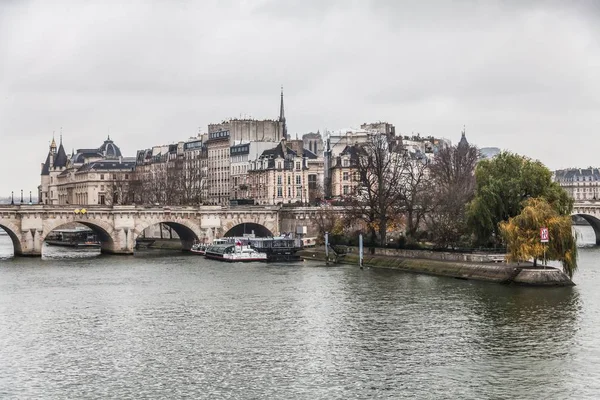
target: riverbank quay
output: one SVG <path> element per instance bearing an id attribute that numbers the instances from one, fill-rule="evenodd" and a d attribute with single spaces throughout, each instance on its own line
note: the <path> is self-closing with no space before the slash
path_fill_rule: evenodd
<path id="1" fill-rule="evenodd" d="M 384 254 L 364 254 L 363 263 L 364 267 L 391 269 L 407 272 L 455 278 L 459 279 L 483 281 L 496 283 L 546 287 L 569 286 L 575 286 L 573 282 L 562 270 L 551 267 L 542 268 L 534 267 L 530 264 L 518 264 L 493 261 L 498 255 L 447 253 L 416 250 L 376 249 L 383 250 Z M 337 255 L 330 250 L 329 262 L 343 264 L 359 265 L 359 257 L 357 252 L 352 252 Z M 327 261 L 324 246 L 302 250 L 298 254 L 306 260 L 314 260 Z M 402 254 L 391 254 L 397 252 Z"/>

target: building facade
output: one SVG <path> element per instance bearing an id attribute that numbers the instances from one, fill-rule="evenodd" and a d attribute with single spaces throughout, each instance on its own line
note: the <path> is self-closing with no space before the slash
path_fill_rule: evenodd
<path id="1" fill-rule="evenodd" d="M 342 151 L 340 155 L 336 157 L 330 173 L 331 177 L 331 198 L 342 198 L 356 194 L 356 193 L 361 181 L 358 168 L 359 162 L 360 149 L 358 145 L 354 146 L 348 146 Z"/>
<path id="2" fill-rule="evenodd" d="M 257 142 L 243 143 L 235 145 L 230 147 L 230 182 L 231 180 L 230 197 L 231 200 L 243 200 L 246 202 L 252 202 L 250 187 L 250 183 L 248 172 L 251 160 L 257 160 L 264 151 L 272 148 L 276 144 L 271 141 L 263 142 L 255 141 Z"/>
<path id="3" fill-rule="evenodd" d="M 80 149 L 72 153 L 70 157 L 66 155 L 61 136 L 60 145 L 57 149 L 53 138 L 46 161 L 42 166 L 41 181 L 38 194 L 39 202 L 45 204 L 71 204 L 75 205 L 112 204 L 119 204 L 129 201 L 129 182 L 133 177 L 135 162 L 134 158 L 124 158 L 118 146 L 108 137 L 99 148 L 91 149 Z"/>
<path id="4" fill-rule="evenodd" d="M 267 119 L 263 120 L 247 119 L 231 119 L 218 124 L 208 124 L 208 138 L 206 142 L 207 156 L 207 190 L 206 203 L 216 205 L 227 205 L 231 199 L 245 199 L 250 196 L 247 173 L 249 169 L 249 161 L 257 158 L 266 149 L 275 147 L 280 141 L 287 138 L 287 130 L 282 89 L 280 103 L 279 118 L 275 120 Z"/>
<path id="5" fill-rule="evenodd" d="M 574 168 L 568 169 L 558 170 L 553 173 L 553 179 L 576 201 L 594 201 L 600 199 L 600 169 L 589 167 L 591 168 L 583 169 Z"/>
<path id="6" fill-rule="evenodd" d="M 262 153 L 259 158 L 250 162 L 250 167 L 248 171 L 248 176 L 250 184 L 250 196 L 254 199 L 256 204 L 266 205 L 287 204 L 304 204 L 309 202 L 308 189 L 308 169 L 305 162 L 305 157 L 288 147 L 284 139 L 277 146 Z"/>

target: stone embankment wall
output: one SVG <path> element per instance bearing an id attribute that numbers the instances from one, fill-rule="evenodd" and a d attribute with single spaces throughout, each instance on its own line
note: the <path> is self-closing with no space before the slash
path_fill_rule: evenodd
<path id="1" fill-rule="evenodd" d="M 458 253 L 444 252 L 425 250 L 409 250 L 389 248 L 374 248 L 375 255 L 391 256 L 407 258 L 424 259 L 448 261 L 467 262 L 505 262 L 505 254 L 475 253 Z M 350 253 L 358 255 L 358 247 L 346 246 Z M 363 253 L 367 256 L 371 249 L 365 248 Z"/>
<path id="2" fill-rule="evenodd" d="M 520 265 L 503 263 L 466 261 L 411 257 L 405 257 L 376 254 L 374 255 L 364 255 L 363 264 L 368 267 L 394 269 L 408 272 L 475 280 L 507 284 L 515 284 L 535 286 L 573 286 L 574 284 L 569 277 L 560 270 L 555 268 L 548 268 L 544 269 L 534 268 L 529 265 Z M 301 251 L 299 254 L 306 259 L 319 260 L 325 261 L 325 253 L 323 248 L 313 248 Z M 358 265 L 358 252 L 351 253 L 338 258 L 337 262 L 341 263 Z M 334 260 L 335 256 L 330 252 L 330 261 Z"/>

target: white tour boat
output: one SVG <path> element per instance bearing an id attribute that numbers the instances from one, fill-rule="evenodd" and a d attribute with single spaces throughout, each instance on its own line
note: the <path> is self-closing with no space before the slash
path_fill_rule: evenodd
<path id="1" fill-rule="evenodd" d="M 190 251 L 191 252 L 198 255 L 205 255 L 205 253 L 207 246 L 204 244 L 198 243 L 194 243 L 191 248 Z"/>
<path id="2" fill-rule="evenodd" d="M 220 244 L 214 244 L 206 248 L 205 253 L 206 258 L 230 262 L 245 262 L 260 261 L 267 262 L 267 254 L 256 251 L 252 247 L 242 244 L 239 240 L 234 243 Z"/>

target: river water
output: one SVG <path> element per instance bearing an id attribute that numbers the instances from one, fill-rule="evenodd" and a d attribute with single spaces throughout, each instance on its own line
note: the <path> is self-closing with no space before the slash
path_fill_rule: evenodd
<path id="1" fill-rule="evenodd" d="M 600 248 L 582 248 L 575 288 L 542 289 L 508 286 L 348 266 L 326 267 L 318 263 L 276 264 L 228 264 L 209 261 L 196 256 L 147 253 L 134 256 L 103 256 L 90 258 L 79 252 L 61 253 L 46 251 L 44 259 L 10 258 L 0 259 L 0 399 L 84 399 L 89 398 L 332 399 L 367 398 L 576 399 L 600 398 Z M 9 255 L 13 249 L 7 236 L 0 236 L 0 254 Z M 594 237 L 590 228 L 582 228 L 584 242 Z"/>

